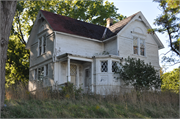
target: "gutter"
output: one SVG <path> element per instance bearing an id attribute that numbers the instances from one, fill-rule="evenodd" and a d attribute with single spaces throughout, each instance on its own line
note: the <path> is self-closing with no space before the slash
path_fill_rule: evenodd
<path id="1" fill-rule="evenodd" d="M 81 36 L 71 34 L 67 33 L 60 32 L 58 31 L 54 31 L 56 36 L 56 34 L 60 34 L 73 37 L 77 38 L 84 39 L 88 40 L 102 43 L 107 41 L 111 40 L 111 39 L 116 37 L 116 35 L 105 40 L 101 41 L 94 39 Z"/>
<path id="2" fill-rule="evenodd" d="M 95 39 L 94 39 L 80 36 L 67 33 L 59 32 L 60 31 L 55 31 L 56 33 L 64 35 L 73 37 L 83 39 L 90 40 L 90 41 L 103 42 Z"/>

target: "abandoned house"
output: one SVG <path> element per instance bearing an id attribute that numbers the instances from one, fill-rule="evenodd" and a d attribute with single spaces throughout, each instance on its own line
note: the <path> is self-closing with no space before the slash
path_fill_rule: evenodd
<path id="1" fill-rule="evenodd" d="M 125 19 L 113 24 L 113 19 L 109 18 L 107 20 L 107 27 L 84 22 L 79 20 L 73 19 L 69 17 L 56 14 L 46 11 L 40 10 L 37 16 L 36 20 L 34 24 L 27 44 L 26 49 L 30 49 L 30 62 L 29 83 L 28 87 L 30 92 L 38 88 L 37 81 L 41 79 L 43 83 L 43 87 L 59 85 L 69 82 L 73 83 L 77 88 L 80 87 L 85 91 L 90 90 L 90 91 L 98 94 L 102 94 L 113 91 L 121 91 L 120 87 L 122 84 L 121 80 L 117 79 L 118 75 L 114 73 L 116 64 L 129 56 L 135 58 L 139 58 L 147 63 L 151 62 L 151 63 L 156 69 L 160 69 L 159 63 L 159 59 L 158 50 L 164 48 L 162 43 L 156 34 L 148 34 L 146 30 L 151 28 L 148 22 L 144 16 L 141 12 L 136 13 L 130 16 Z"/>

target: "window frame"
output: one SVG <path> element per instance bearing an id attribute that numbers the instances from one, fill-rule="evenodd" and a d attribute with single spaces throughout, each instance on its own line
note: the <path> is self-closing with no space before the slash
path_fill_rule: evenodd
<path id="1" fill-rule="evenodd" d="M 109 65 L 108 61 L 109 63 L 108 59 L 106 60 L 100 60 L 100 72 L 103 73 L 107 73 L 109 69 L 108 63 Z M 105 67 L 107 67 L 107 71 L 103 72 L 105 71 L 102 71 L 102 62 L 106 62 L 105 61 L 107 62 L 107 66 Z"/>
<path id="2" fill-rule="evenodd" d="M 146 42 L 145 37 L 133 35 L 132 44 L 132 54 L 135 55 L 139 56 L 146 57 Z M 134 38 L 137 38 L 137 45 L 138 43 L 137 50 L 137 54 L 134 53 Z M 140 45 L 141 42 L 139 41 L 143 40 L 144 42 L 144 55 L 141 55 L 141 43 Z"/>
<path id="3" fill-rule="evenodd" d="M 38 55 L 36 56 L 40 56 L 46 53 L 47 49 L 47 39 L 46 34 L 41 35 L 38 39 Z M 44 41 L 45 41 L 45 42 L 44 43 Z M 40 45 L 40 43 L 41 43 L 41 44 Z M 45 45 L 44 46 L 44 44 L 45 44 Z M 40 49 L 41 49 L 41 50 L 40 51 Z"/>
<path id="4" fill-rule="evenodd" d="M 111 72 L 115 73 L 113 70 L 113 62 L 116 62 L 117 68 L 118 66 L 119 61 L 113 60 L 111 62 Z M 117 72 L 117 69 L 116 70 Z"/>

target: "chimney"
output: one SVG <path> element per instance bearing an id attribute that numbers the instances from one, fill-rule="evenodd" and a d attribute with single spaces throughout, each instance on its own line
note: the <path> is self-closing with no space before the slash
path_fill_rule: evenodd
<path id="1" fill-rule="evenodd" d="M 107 18 L 106 21 L 107 25 L 105 26 L 108 27 L 112 25 L 113 25 L 113 19 L 111 18 Z"/>

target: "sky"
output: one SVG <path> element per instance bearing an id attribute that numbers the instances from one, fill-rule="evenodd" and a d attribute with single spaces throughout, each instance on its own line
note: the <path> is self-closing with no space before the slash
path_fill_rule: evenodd
<path id="1" fill-rule="evenodd" d="M 157 16 L 161 14 L 163 12 L 160 9 L 159 4 L 155 2 L 151 2 L 154 0 L 108 0 L 109 2 L 113 2 L 114 4 L 118 9 L 117 13 L 119 13 L 125 16 L 131 16 L 131 15 L 140 11 L 142 12 L 142 13 L 145 17 L 153 29 L 158 27 L 153 24 L 154 23 L 154 19 L 158 17 Z M 159 62 L 161 67 L 166 63 L 161 63 L 163 54 L 164 53 L 168 52 L 170 48 L 168 46 L 168 36 L 169 35 L 165 34 L 156 33 L 159 38 L 163 44 L 165 48 L 160 50 L 159 51 Z M 178 68 L 179 65 L 180 67 L 180 64 L 178 64 L 167 68 L 166 70 L 164 69 L 165 73 L 166 72 L 172 71 L 174 68 Z"/>

